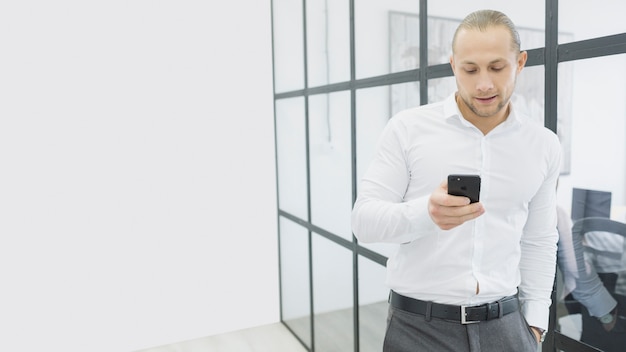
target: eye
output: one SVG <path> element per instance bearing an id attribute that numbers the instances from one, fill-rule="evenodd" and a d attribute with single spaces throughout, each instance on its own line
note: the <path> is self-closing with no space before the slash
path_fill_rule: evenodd
<path id="1" fill-rule="evenodd" d="M 476 72 L 478 70 L 474 69 L 465 69 L 465 72 L 468 74 L 472 74 Z"/>
<path id="2" fill-rule="evenodd" d="M 496 72 L 502 71 L 504 68 L 505 67 L 493 67 L 492 70 Z"/>

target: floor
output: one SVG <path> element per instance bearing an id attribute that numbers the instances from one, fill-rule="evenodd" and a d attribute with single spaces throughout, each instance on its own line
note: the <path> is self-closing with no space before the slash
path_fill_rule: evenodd
<path id="1" fill-rule="evenodd" d="M 282 323 L 276 323 L 228 333 L 142 350 L 134 352 L 303 352 L 307 351 L 289 329 Z M 354 350 L 354 313 L 351 308 L 315 314 L 316 350 L 327 352 L 342 352 Z M 360 306 L 359 312 L 360 318 L 360 351 L 365 352 L 381 352 L 385 328 L 388 303 L 384 301 Z M 311 345 L 310 330 L 310 318 L 305 317 L 296 319 L 288 319 L 286 323 L 307 345 Z"/>
<path id="2" fill-rule="evenodd" d="M 287 328 L 281 323 L 266 325 L 242 330 L 173 344 L 141 350 L 135 352 L 270 352 L 306 352 L 306 350 Z"/>
<path id="3" fill-rule="evenodd" d="M 141 350 L 134 352 L 307 352 L 300 342 L 282 322 L 216 335 L 178 343 Z M 346 309 L 316 315 L 316 349 L 327 352 L 342 352 L 354 350 L 353 319 L 353 309 Z M 388 305 L 386 301 L 372 304 L 360 306 L 360 350 L 364 352 L 378 352 L 382 350 Z M 310 319 L 299 319 L 287 320 L 286 324 L 310 345 Z M 537 351 L 541 352 L 541 345 Z"/>
<path id="4" fill-rule="evenodd" d="M 323 313 L 315 314 L 315 343 L 317 351 L 330 352 L 342 352 L 354 350 L 354 314 L 353 309 L 344 309 Z M 382 351 L 384 335 L 386 328 L 386 323 L 388 303 L 385 301 L 359 306 L 360 352 L 378 352 Z M 310 321 L 307 317 L 298 319 L 288 319 L 284 322 L 310 346 L 311 341 L 310 334 Z"/>

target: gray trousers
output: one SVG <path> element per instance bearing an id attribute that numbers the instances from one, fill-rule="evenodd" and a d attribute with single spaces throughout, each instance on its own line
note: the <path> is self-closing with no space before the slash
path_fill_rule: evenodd
<path id="1" fill-rule="evenodd" d="M 536 352 L 538 348 L 538 343 L 520 311 L 513 312 L 499 319 L 464 325 L 454 322 L 433 318 L 428 322 L 424 316 L 400 310 L 390 306 L 384 343 L 382 352 L 405 352 L 426 351 L 441 352 L 448 351 L 461 352 L 465 351 L 472 352 Z"/>

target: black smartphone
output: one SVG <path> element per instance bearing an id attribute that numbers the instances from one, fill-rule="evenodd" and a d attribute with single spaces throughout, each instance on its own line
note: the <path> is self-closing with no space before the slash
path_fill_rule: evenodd
<path id="1" fill-rule="evenodd" d="M 475 203 L 479 201 L 481 179 L 479 175 L 473 175 L 453 174 L 448 176 L 448 194 L 458 196 L 464 196 L 469 198 L 471 203 Z"/>

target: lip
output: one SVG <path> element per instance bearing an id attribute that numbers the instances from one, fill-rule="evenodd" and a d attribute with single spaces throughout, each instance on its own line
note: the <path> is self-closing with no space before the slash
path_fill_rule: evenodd
<path id="1" fill-rule="evenodd" d="M 475 99 L 478 103 L 483 104 L 489 104 L 495 101 L 497 96 L 493 95 L 495 96 L 485 97 L 475 97 Z"/>

